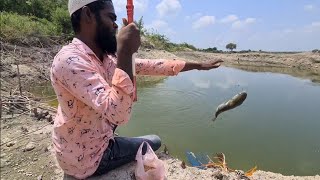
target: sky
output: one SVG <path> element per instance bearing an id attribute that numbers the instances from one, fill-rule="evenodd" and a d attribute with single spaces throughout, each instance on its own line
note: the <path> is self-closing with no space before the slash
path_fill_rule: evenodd
<path id="1" fill-rule="evenodd" d="M 135 5 L 135 13 L 134 18 L 137 20 L 143 16 L 144 24 L 149 31 L 153 30 L 168 37 L 172 42 L 179 43 L 186 42 L 200 48 L 216 47 L 224 51 L 227 43 L 237 43 L 237 50 L 246 50 L 283 51 L 309 51 L 315 49 L 320 49 L 320 0 L 267 0 L 263 1 L 253 0 L 227 0 L 229 1 L 216 0 L 133 0 Z M 113 0 L 118 19 L 118 23 L 121 24 L 121 18 L 126 17 L 126 0 Z"/>

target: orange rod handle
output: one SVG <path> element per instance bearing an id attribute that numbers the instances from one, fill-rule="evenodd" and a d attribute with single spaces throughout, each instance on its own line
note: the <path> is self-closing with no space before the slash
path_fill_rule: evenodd
<path id="1" fill-rule="evenodd" d="M 134 18 L 134 9 L 133 0 L 127 0 L 127 7 L 126 5 L 127 10 L 128 22 L 129 24 L 133 22 L 134 21 L 133 16 Z M 134 55 L 132 60 L 133 76 L 133 82 L 134 88 L 133 99 L 135 103 L 137 100 L 137 92 L 136 79 L 135 64 L 135 60 Z"/>

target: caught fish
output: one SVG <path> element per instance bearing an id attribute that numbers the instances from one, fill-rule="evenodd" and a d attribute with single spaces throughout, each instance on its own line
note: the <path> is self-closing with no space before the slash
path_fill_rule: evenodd
<path id="1" fill-rule="evenodd" d="M 231 99 L 228 101 L 219 105 L 216 110 L 215 116 L 216 117 L 212 120 L 215 121 L 219 114 L 226 111 L 234 108 L 241 105 L 245 100 L 247 96 L 247 93 L 245 92 L 240 92 Z"/>

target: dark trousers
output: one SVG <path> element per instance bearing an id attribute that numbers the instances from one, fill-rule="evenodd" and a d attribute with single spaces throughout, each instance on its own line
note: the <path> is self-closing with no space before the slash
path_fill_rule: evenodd
<path id="1" fill-rule="evenodd" d="M 135 160 L 136 155 L 137 151 L 142 143 L 144 141 L 148 142 L 154 151 L 158 150 L 160 148 L 161 144 L 161 140 L 158 136 L 154 135 L 149 135 L 145 136 L 131 138 L 127 137 L 115 137 L 114 140 L 110 140 L 108 148 L 106 149 L 104 153 L 101 161 L 97 170 L 92 176 L 96 176 L 104 174 L 121 166 L 131 162 Z M 145 143 L 142 150 L 142 154 L 146 154 L 147 147 Z"/>

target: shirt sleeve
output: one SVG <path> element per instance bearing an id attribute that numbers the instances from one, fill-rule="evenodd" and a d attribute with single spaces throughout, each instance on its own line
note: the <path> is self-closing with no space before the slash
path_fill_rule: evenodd
<path id="1" fill-rule="evenodd" d="M 103 117 L 107 119 L 112 123 L 118 125 L 124 124 L 129 121 L 131 115 L 132 101 L 133 84 L 127 73 L 120 69 L 116 69 L 112 81 L 112 86 L 109 85 L 100 74 L 98 69 L 95 64 L 82 58 L 79 56 L 74 56 L 70 57 L 66 56 L 65 58 L 58 59 L 56 63 L 53 64 L 52 69 L 52 77 L 70 93 L 78 99 L 102 114 Z"/>
<path id="2" fill-rule="evenodd" d="M 172 76 L 177 75 L 185 66 L 185 61 L 178 60 L 174 60 L 154 59 L 138 59 L 137 57 L 136 62 L 136 73 L 139 75 L 155 75 Z"/>

